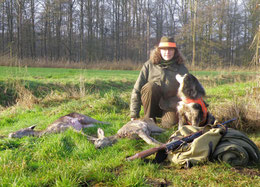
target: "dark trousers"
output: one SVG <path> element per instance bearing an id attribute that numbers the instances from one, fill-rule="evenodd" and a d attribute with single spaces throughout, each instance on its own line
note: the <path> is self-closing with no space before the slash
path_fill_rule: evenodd
<path id="1" fill-rule="evenodd" d="M 178 123 L 178 118 L 176 112 L 177 111 L 165 111 L 160 108 L 159 103 L 162 96 L 162 94 L 161 87 L 154 83 L 150 82 L 149 82 L 143 86 L 141 92 L 141 97 L 142 103 L 144 110 L 144 117 L 151 118 L 162 117 L 161 125 L 166 128 L 169 128 Z"/>

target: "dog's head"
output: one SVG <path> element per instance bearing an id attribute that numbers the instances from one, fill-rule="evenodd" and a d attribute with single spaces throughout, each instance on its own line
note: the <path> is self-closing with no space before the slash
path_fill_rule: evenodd
<path id="1" fill-rule="evenodd" d="M 178 81 L 180 85 L 178 91 L 178 95 L 180 98 L 184 98 L 195 99 L 202 97 L 206 95 L 205 91 L 203 87 L 199 82 L 196 77 L 191 74 L 187 74 L 183 75 L 177 74 L 176 76 L 176 80 Z"/>

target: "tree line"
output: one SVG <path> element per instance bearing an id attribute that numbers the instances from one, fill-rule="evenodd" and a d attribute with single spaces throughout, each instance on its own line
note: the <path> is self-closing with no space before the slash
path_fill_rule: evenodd
<path id="1" fill-rule="evenodd" d="M 149 57 L 149 53 L 163 35 L 173 36 L 179 48 L 188 61 L 195 65 L 199 64 L 220 65 L 248 65 L 252 60 L 258 48 L 252 43 L 259 32 L 260 17 L 259 0 L 144 0 L 3 0 L 0 4 L 0 56 L 4 55 L 21 58 L 44 58 L 51 60 L 82 61 L 86 63 L 98 61 L 109 61 L 130 60 L 136 62 L 144 61 Z"/>

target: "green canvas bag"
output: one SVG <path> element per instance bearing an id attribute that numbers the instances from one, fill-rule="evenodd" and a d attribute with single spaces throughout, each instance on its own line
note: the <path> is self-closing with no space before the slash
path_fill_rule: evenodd
<path id="1" fill-rule="evenodd" d="M 177 149 L 168 153 L 168 160 L 176 164 L 185 166 L 186 165 L 193 165 L 204 162 L 208 160 L 210 155 L 212 154 L 221 138 L 225 130 L 224 128 L 211 128 L 204 133 L 199 137 L 194 140 L 190 143 L 185 143 L 183 144 Z M 201 127 L 196 127 L 188 125 L 187 125 L 185 126 L 184 126 L 173 134 L 170 139 L 173 137 L 176 138 L 186 136 L 204 129 Z"/>
<path id="2" fill-rule="evenodd" d="M 183 166 L 196 165 L 196 164 L 205 162 L 209 160 L 214 159 L 222 162 L 226 162 L 233 166 L 245 166 L 251 164 L 258 163 L 260 160 L 260 152 L 258 148 L 253 141 L 248 138 L 245 134 L 237 130 L 230 128 L 209 128 L 204 134 L 194 140 L 190 143 L 184 143 L 177 149 L 168 153 L 167 159 L 176 164 Z M 201 127 L 195 127 L 188 125 L 186 125 L 176 132 L 170 137 L 170 141 L 172 141 L 171 139 L 181 138 L 204 129 Z"/>

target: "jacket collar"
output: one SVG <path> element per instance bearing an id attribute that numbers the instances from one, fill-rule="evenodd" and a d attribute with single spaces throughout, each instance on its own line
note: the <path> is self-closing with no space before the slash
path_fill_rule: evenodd
<path id="1" fill-rule="evenodd" d="M 177 65 L 177 64 L 174 59 L 173 59 L 169 61 L 161 60 L 159 64 L 157 65 L 163 68 L 173 67 L 173 66 Z"/>

